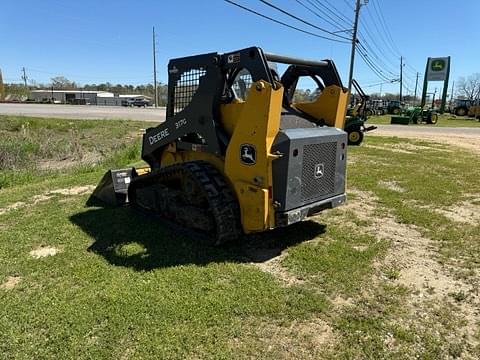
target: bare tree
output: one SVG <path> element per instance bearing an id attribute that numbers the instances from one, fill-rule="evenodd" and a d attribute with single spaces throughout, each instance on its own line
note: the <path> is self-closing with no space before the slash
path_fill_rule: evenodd
<path id="1" fill-rule="evenodd" d="M 471 100 L 476 100 L 480 98 L 480 73 L 474 73 L 466 78 L 461 76 L 458 81 L 458 85 L 457 90 L 458 95 L 466 99 Z"/>
<path id="2" fill-rule="evenodd" d="M 69 80 L 63 76 L 56 76 L 58 77 L 51 78 L 51 85 L 54 89 L 65 90 L 71 89 L 75 89 L 77 86 L 75 82 Z"/>

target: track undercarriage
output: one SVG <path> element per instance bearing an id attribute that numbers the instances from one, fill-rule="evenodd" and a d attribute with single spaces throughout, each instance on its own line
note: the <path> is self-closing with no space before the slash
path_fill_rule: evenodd
<path id="1" fill-rule="evenodd" d="M 241 235 L 239 220 L 239 211 L 238 204 L 230 188 L 220 173 L 211 165 L 204 161 L 193 161 L 165 167 L 135 178 L 131 182 L 128 191 L 128 196 L 130 205 L 166 218 L 182 226 L 206 233 L 216 245 L 236 239 Z"/>

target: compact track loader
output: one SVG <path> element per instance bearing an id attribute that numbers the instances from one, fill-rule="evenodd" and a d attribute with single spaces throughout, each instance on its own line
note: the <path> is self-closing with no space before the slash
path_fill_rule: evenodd
<path id="1" fill-rule="evenodd" d="M 106 174 L 92 196 L 111 204 L 123 204 L 127 202 L 132 206 L 158 215 L 170 221 L 209 234 L 216 244 L 236 239 L 243 233 L 255 233 L 295 223 L 324 209 L 336 207 L 346 201 L 345 184 L 347 134 L 343 131 L 348 91 L 343 87 L 334 63 L 330 60 L 312 61 L 264 53 L 260 48 L 252 47 L 224 54 L 212 53 L 175 59 L 169 62 L 168 99 L 165 122 L 156 127 L 147 129 L 143 136 L 142 159 L 149 164 L 149 168 L 113 170 Z M 318 86 L 318 97 L 312 102 L 293 103 L 295 90 L 304 77 L 312 77 Z M 287 64 L 286 69 L 280 78 L 277 69 L 277 63 Z"/>
<path id="2" fill-rule="evenodd" d="M 353 79 L 352 84 L 356 91 L 356 104 L 348 111 L 344 128 L 348 135 L 348 145 L 360 145 L 362 142 L 364 137 L 364 133 L 377 129 L 377 127 L 372 125 L 367 127 L 365 124 L 368 118 L 366 107 L 369 100 L 369 96 L 365 94 L 363 90 L 355 79 Z"/>

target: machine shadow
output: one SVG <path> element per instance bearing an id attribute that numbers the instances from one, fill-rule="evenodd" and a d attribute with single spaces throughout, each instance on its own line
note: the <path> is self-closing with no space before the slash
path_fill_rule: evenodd
<path id="1" fill-rule="evenodd" d="M 146 215 L 127 207 L 105 207 L 101 208 L 91 208 L 71 216 L 70 220 L 95 240 L 87 249 L 105 258 L 111 265 L 129 267 L 139 271 L 146 271 L 154 269 L 188 264 L 203 265 L 214 262 L 263 262 L 279 255 L 287 248 L 294 245 L 314 238 L 324 233 L 326 226 L 310 221 L 306 221 L 283 228 L 252 236 L 247 236 L 235 243 L 219 247 L 209 246 L 203 238 L 164 223 L 156 217 Z"/>

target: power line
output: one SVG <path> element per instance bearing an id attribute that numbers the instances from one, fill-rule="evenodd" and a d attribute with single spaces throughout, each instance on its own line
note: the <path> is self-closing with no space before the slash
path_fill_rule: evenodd
<path id="1" fill-rule="evenodd" d="M 334 39 L 314 33 L 294 26 L 260 13 L 256 11 L 239 4 L 234 2 L 230 0 L 224 0 L 224 1 L 242 9 L 246 11 L 254 14 L 268 20 L 286 27 L 315 37 L 337 42 L 342 43 L 349 43 L 346 41 Z"/>
<path id="2" fill-rule="evenodd" d="M 386 45 L 386 49 L 396 58 L 398 58 L 399 54 L 398 56 L 395 51 L 391 46 L 385 36 L 386 36 L 385 32 L 381 30 L 377 22 L 380 22 L 379 18 L 374 16 L 368 7 L 367 12 L 376 31 L 377 39 L 381 39 L 382 42 Z"/>
<path id="3" fill-rule="evenodd" d="M 382 80 L 386 81 L 390 81 L 392 79 L 390 79 L 385 75 L 384 75 L 382 70 L 372 61 L 368 58 L 368 56 L 359 45 L 357 48 L 360 55 L 368 67 Z"/>
<path id="4" fill-rule="evenodd" d="M 259 0 L 259 1 L 268 6 L 290 17 L 307 25 L 321 31 L 329 34 L 330 35 L 335 36 L 342 39 L 349 40 L 351 39 L 334 33 L 322 28 L 315 25 L 290 13 L 276 6 L 265 0 Z"/>
<path id="5" fill-rule="evenodd" d="M 359 42 L 359 46 L 362 46 L 365 53 L 371 52 L 372 54 L 377 60 L 384 69 L 393 76 L 397 76 L 397 73 L 392 71 L 389 69 L 387 64 L 382 60 L 380 56 L 377 55 L 377 54 L 370 46 L 365 40 Z"/>
<path id="6" fill-rule="evenodd" d="M 365 33 L 363 37 L 364 37 L 365 41 L 368 36 L 369 40 L 372 44 L 383 56 L 385 61 L 388 61 L 389 65 L 395 68 L 397 67 L 396 63 L 397 57 L 394 53 L 395 63 L 395 64 L 392 63 L 394 62 L 385 56 L 385 51 L 384 49 L 380 47 L 376 40 L 377 39 L 376 37 L 372 35 L 369 28 L 365 22 L 363 24 L 363 29 Z"/>
<path id="7" fill-rule="evenodd" d="M 365 85 L 361 86 L 364 88 L 368 88 L 375 87 L 381 85 L 394 83 L 398 81 L 397 79 L 392 79 L 392 80 L 380 82 L 374 83 L 376 84 Z"/>
<path id="8" fill-rule="evenodd" d="M 321 6 L 327 11 L 331 13 L 332 15 L 336 17 L 340 20 L 347 24 L 347 26 L 350 26 L 350 20 L 343 16 L 338 15 L 335 11 L 331 10 L 331 8 L 327 6 L 318 0 L 314 0 L 315 2 Z M 330 5 L 331 7 L 331 4 Z"/>
<path id="9" fill-rule="evenodd" d="M 338 28 L 338 29 L 342 29 L 346 26 L 345 25 L 338 22 L 338 20 L 337 20 L 330 15 L 324 10 L 310 0 L 306 0 L 309 4 L 319 11 L 325 16 L 329 19 L 329 23 L 332 24 L 336 24 L 332 26 L 334 26 Z M 350 26 L 350 24 L 347 25 Z"/>
<path id="10" fill-rule="evenodd" d="M 347 0 L 343 0 L 348 7 L 353 11 L 354 11 L 354 8 Z"/>
<path id="11" fill-rule="evenodd" d="M 344 20 L 345 18 L 344 22 L 345 20 L 348 24 L 350 22 L 350 18 L 349 20 L 345 15 L 342 14 L 344 13 L 337 8 L 328 0 L 324 0 L 327 4 L 329 8 L 329 9 L 333 9 L 335 13 L 336 13 L 338 17 L 339 15 L 338 16 L 339 13 Z M 368 0 L 364 3 L 367 4 Z M 352 8 L 353 11 L 356 9 Z M 317 0 L 315 1 L 319 2 Z"/>
<path id="12" fill-rule="evenodd" d="M 384 15 L 380 6 L 380 4 L 377 4 L 375 0 L 372 0 L 373 6 L 376 12 L 379 13 L 380 19 L 387 36 L 391 42 L 392 46 L 393 44 L 393 48 L 397 53 L 398 55 L 402 55 L 396 46 L 390 31 L 385 20 L 385 19 Z"/>
<path id="13" fill-rule="evenodd" d="M 342 26 L 340 26 L 338 22 L 335 23 L 325 17 L 321 15 L 317 12 L 310 8 L 302 2 L 299 0 L 295 0 L 296 2 L 309 11 L 319 18 L 323 21 L 327 22 L 330 25 L 337 28 L 337 29 L 342 30 Z"/>

